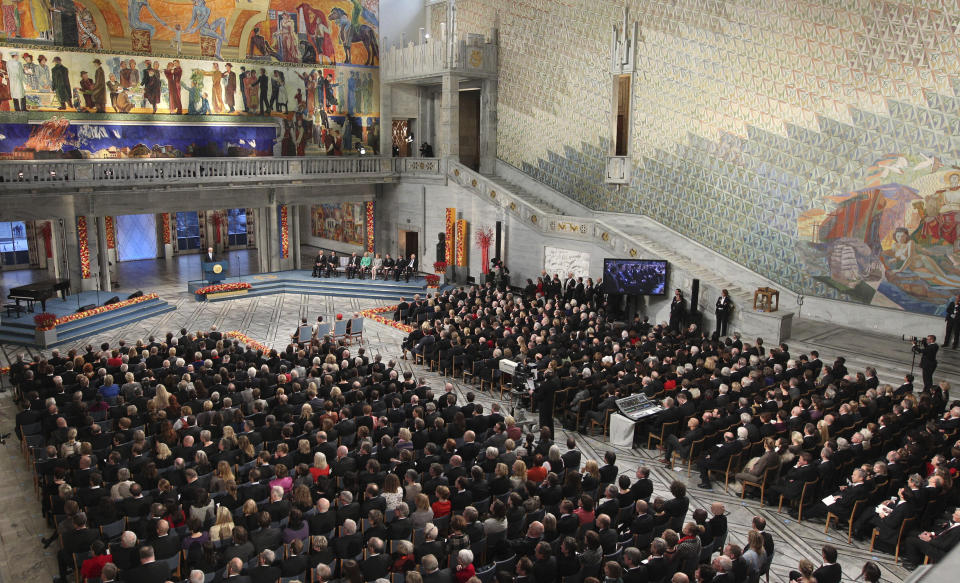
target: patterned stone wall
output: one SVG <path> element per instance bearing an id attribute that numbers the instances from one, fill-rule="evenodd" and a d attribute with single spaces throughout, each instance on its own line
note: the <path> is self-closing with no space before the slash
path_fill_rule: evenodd
<path id="1" fill-rule="evenodd" d="M 952 167 L 960 166 L 960 35 L 960 9 L 954 1 L 811 0 L 791 2 L 748 0 L 654 0 L 629 2 L 632 17 L 641 23 L 632 117 L 634 172 L 630 186 L 619 189 L 603 185 L 604 159 L 609 150 L 612 79 L 608 69 L 612 25 L 620 20 L 620 2 L 598 0 L 458 0 L 458 31 L 485 33 L 496 24 L 500 30 L 499 157 L 576 200 L 598 210 L 644 213 L 797 292 L 925 313 L 941 313 L 948 294 L 960 289 L 960 176 Z M 433 24 L 445 20 L 443 7 L 435 7 Z"/>

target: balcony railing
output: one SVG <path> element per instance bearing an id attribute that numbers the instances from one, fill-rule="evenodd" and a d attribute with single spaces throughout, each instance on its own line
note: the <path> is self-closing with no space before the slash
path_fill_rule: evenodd
<path id="1" fill-rule="evenodd" d="M 480 35 L 469 35 L 447 42 L 445 33 L 441 33 L 441 38 L 417 43 L 410 42 L 404 46 L 389 47 L 382 53 L 381 74 L 384 80 L 388 82 L 413 80 L 438 77 L 445 73 L 450 73 L 469 78 L 485 78 L 497 76 L 498 52 L 495 30 L 488 39 Z"/>
<path id="2" fill-rule="evenodd" d="M 358 181 L 378 182 L 398 174 L 426 174 L 425 169 L 398 165 L 392 158 L 361 156 L 360 157 L 214 158 L 83 160 L 32 160 L 0 162 L 0 192 L 52 188 L 71 188 L 192 184 L 280 181 L 305 181 L 354 179 Z M 437 159 L 424 159 L 426 165 L 436 164 L 435 174 L 443 176 Z"/>

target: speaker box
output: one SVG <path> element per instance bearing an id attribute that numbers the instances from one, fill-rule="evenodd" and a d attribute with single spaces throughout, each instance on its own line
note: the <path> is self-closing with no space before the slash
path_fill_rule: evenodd
<path id="1" fill-rule="evenodd" d="M 83 312 L 95 309 L 97 306 L 94 304 L 90 304 L 82 306 L 81 306 L 77 309 L 77 313 Z"/>
<path id="2" fill-rule="evenodd" d="M 692 287 L 690 299 L 690 312 L 697 312 L 699 307 L 699 302 L 700 280 L 696 278 L 692 280 Z"/>
<path id="3" fill-rule="evenodd" d="M 128 300 L 133 299 L 140 297 L 144 295 L 141 289 L 136 291 L 128 296 Z"/>
<path id="4" fill-rule="evenodd" d="M 120 300 L 118 296 L 113 296 L 104 303 L 105 306 L 108 305 L 114 304 L 119 302 Z"/>

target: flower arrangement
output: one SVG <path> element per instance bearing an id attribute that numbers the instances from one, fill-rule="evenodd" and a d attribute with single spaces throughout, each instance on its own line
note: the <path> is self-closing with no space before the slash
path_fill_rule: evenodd
<path id="1" fill-rule="evenodd" d="M 427 274 L 425 277 L 428 288 L 433 287 L 438 287 L 439 283 L 439 275 L 431 274 Z"/>
<path id="2" fill-rule="evenodd" d="M 493 230 L 486 226 L 478 228 L 475 232 L 475 242 L 481 251 L 481 268 L 482 274 L 486 274 L 488 271 L 489 257 L 489 251 L 494 239 Z"/>
<path id="3" fill-rule="evenodd" d="M 445 273 L 448 265 L 447 265 L 446 261 L 436 261 L 433 265 L 434 270 L 436 274 Z"/>
<path id="4" fill-rule="evenodd" d="M 279 210 L 281 245 L 281 258 L 285 259 L 289 257 L 290 241 L 289 234 L 288 213 L 288 209 L 287 205 L 280 205 Z"/>
<path id="5" fill-rule="evenodd" d="M 91 267 L 88 236 L 87 220 L 85 216 L 77 216 L 77 234 L 80 259 L 81 275 L 82 279 L 89 279 L 91 276 Z"/>
<path id="6" fill-rule="evenodd" d="M 54 323 L 54 327 L 95 315 L 103 314 L 104 313 L 155 299 L 159 297 L 156 293 L 149 294 L 108 305 L 101 306 L 93 309 L 82 312 L 78 312 L 57 318 Z"/>
<path id="7" fill-rule="evenodd" d="M 374 251 L 375 237 L 375 226 L 374 221 L 375 205 L 374 201 L 367 201 L 365 209 L 366 213 L 366 251 L 373 253 Z"/>
<path id="8" fill-rule="evenodd" d="M 194 293 L 199 296 L 204 296 L 210 294 L 229 292 L 233 291 L 248 290 L 252 288 L 251 284 L 244 282 L 234 282 L 236 283 L 218 284 L 198 288 Z"/>
<path id="9" fill-rule="evenodd" d="M 272 350 L 268 347 L 252 339 L 238 331 L 229 331 L 224 334 L 227 338 L 235 339 L 255 350 L 260 351 L 267 355 Z"/>
<path id="10" fill-rule="evenodd" d="M 34 320 L 37 330 L 44 331 L 53 329 L 55 327 L 57 318 L 55 314 L 47 312 L 43 312 L 34 316 Z"/>
<path id="11" fill-rule="evenodd" d="M 386 318 L 380 315 L 384 313 L 392 313 L 396 311 L 397 305 L 385 306 L 366 310 L 359 312 L 360 316 L 370 319 L 378 323 L 389 326 L 406 333 L 409 333 L 415 330 L 415 327 L 398 322 L 390 318 Z"/>

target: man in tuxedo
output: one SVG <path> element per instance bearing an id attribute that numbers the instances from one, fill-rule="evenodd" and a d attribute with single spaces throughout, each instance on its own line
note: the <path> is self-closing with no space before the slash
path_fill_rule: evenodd
<path id="1" fill-rule="evenodd" d="M 777 503 L 779 495 L 783 495 L 786 499 L 799 500 L 803 490 L 804 482 L 811 481 L 817 476 L 816 468 L 812 464 L 813 455 L 804 450 L 797 458 L 795 466 L 779 479 L 776 484 L 768 488 L 767 493 L 771 504 Z"/>
<path id="2" fill-rule="evenodd" d="M 928 390 L 933 387 L 933 374 L 937 367 L 937 354 L 940 346 L 937 344 L 935 335 L 928 335 L 925 343 L 919 344 L 913 347 L 914 352 L 920 354 L 920 367 L 922 372 L 923 386 L 923 390 Z"/>
<path id="3" fill-rule="evenodd" d="M 946 326 L 944 348 L 950 347 L 952 337 L 952 348 L 956 350 L 960 341 L 960 293 L 947 304 L 945 316 Z"/>
<path id="4" fill-rule="evenodd" d="M 152 546 L 143 546 L 140 550 L 140 565 L 132 569 L 122 572 L 121 579 L 127 583 L 163 583 L 169 579 L 171 573 L 166 564 L 156 562 Z"/>
<path id="5" fill-rule="evenodd" d="M 931 531 L 921 532 L 915 536 L 906 536 L 905 545 L 901 546 L 905 567 L 911 570 L 922 562 L 924 556 L 928 557 L 931 563 L 939 562 L 943 556 L 960 542 L 960 506 L 953 511 L 950 521 L 935 532 Z"/>
<path id="6" fill-rule="evenodd" d="M 204 255 L 204 262 L 213 262 L 218 260 L 215 252 L 213 247 L 209 247 Z"/>
<path id="7" fill-rule="evenodd" d="M 870 493 L 865 483 L 865 472 L 860 468 L 855 468 L 852 473 L 849 485 L 844 485 L 839 487 L 840 493 L 833 495 L 833 503 L 828 505 L 821 501 L 814 505 L 805 515 L 811 518 L 816 517 L 825 517 L 827 512 L 837 515 L 840 524 L 847 522 L 855 504 L 859 500 L 866 500 Z"/>
<path id="8" fill-rule="evenodd" d="M 348 279 L 352 278 L 359 272 L 360 266 L 360 257 L 354 252 L 351 256 L 346 271 L 346 275 Z"/>
<path id="9" fill-rule="evenodd" d="M 315 259 L 315 262 L 312 274 L 313 277 L 319 277 L 324 272 L 326 268 L 327 258 L 323 253 L 322 249 L 318 253 Z"/>
<path id="10" fill-rule="evenodd" d="M 728 319 L 733 307 L 727 289 L 722 289 L 721 293 L 716 302 L 715 314 L 717 322 L 717 334 L 721 339 L 727 335 L 727 329 Z"/>
<path id="11" fill-rule="evenodd" d="M 396 282 L 399 282 L 400 278 L 406 271 L 408 262 L 402 255 L 397 258 L 395 266 L 394 278 Z"/>
<path id="12" fill-rule="evenodd" d="M 332 273 L 336 270 L 339 265 L 339 262 L 335 251 L 331 250 L 327 258 L 325 266 L 324 273 L 325 277 L 330 277 Z"/>
<path id="13" fill-rule="evenodd" d="M 823 564 L 814 571 L 814 577 L 817 583 L 840 583 L 842 576 L 842 567 L 837 562 L 837 548 L 831 545 L 827 544 L 822 547 Z"/>
<path id="14" fill-rule="evenodd" d="M 742 445 L 732 432 L 728 431 L 723 434 L 723 442 L 712 447 L 708 453 L 700 459 L 697 463 L 700 473 L 701 481 L 699 487 L 705 489 L 713 489 L 709 477 L 709 470 L 726 470 L 730 458 L 738 453 L 742 449 Z"/>

